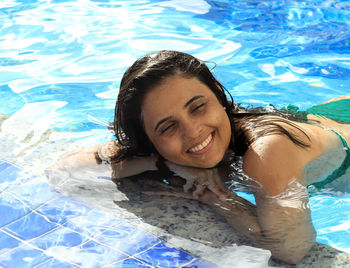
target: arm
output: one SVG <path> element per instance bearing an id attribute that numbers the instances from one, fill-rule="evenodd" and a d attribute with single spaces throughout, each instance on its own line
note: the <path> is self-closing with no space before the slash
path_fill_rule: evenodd
<path id="1" fill-rule="evenodd" d="M 201 169 L 181 166 L 169 163 L 168 167 L 196 187 L 193 193 L 193 197 L 211 206 L 215 211 L 224 216 L 233 228 L 250 238 L 254 245 L 262 248 L 269 249 L 274 257 L 289 263 L 297 263 L 302 259 L 314 243 L 315 237 L 315 232 L 311 221 L 306 188 L 294 178 L 301 176 L 303 169 L 310 157 L 309 152 L 302 148 L 295 146 L 288 138 L 278 135 L 271 135 L 259 139 L 259 142 L 250 148 L 244 158 L 244 171 L 255 180 L 250 183 L 256 199 L 256 207 L 244 199 L 231 192 L 221 191 L 226 194 L 226 198 L 219 198 L 221 189 L 217 186 L 222 184 L 218 172 L 214 169 Z M 214 193 L 215 187 L 219 188 L 218 192 Z"/>
<path id="2" fill-rule="evenodd" d="M 199 197 L 199 200 L 211 206 L 216 212 L 225 217 L 228 223 L 236 230 L 250 239 L 254 246 L 270 250 L 273 257 L 289 263 L 295 264 L 301 260 L 309 250 L 315 239 L 315 232 L 311 223 L 309 211 L 307 207 L 299 207 L 300 204 L 304 204 L 304 201 L 296 202 L 289 200 L 282 197 L 274 199 L 260 197 L 257 201 L 257 207 L 246 200 L 232 193 L 226 200 L 221 200 L 214 194 L 210 191 L 206 190 L 203 195 Z"/>
<path id="3" fill-rule="evenodd" d="M 304 257 L 315 241 L 315 231 L 311 221 L 310 212 L 308 204 L 308 194 L 306 188 L 303 184 L 303 176 L 304 168 L 310 160 L 314 157 L 312 147 L 307 149 L 299 147 L 292 143 L 287 137 L 279 135 L 269 135 L 261 138 L 250 146 L 244 157 L 244 163 L 243 167 L 246 174 L 253 178 L 261 184 L 261 188 L 254 189 L 254 193 L 256 201 L 256 211 L 261 229 L 261 237 L 257 237 L 256 243 L 262 247 L 269 249 L 275 257 L 290 263 L 297 263 Z M 269 240 L 274 241 L 269 244 Z"/>
<path id="4" fill-rule="evenodd" d="M 155 163 L 157 159 L 153 156 L 147 157 L 134 157 L 115 163 L 111 163 L 108 160 L 118 153 L 119 148 L 113 140 L 108 142 L 99 144 L 85 148 L 81 148 L 77 150 L 63 154 L 54 164 L 47 169 L 48 172 L 57 171 L 63 171 L 70 174 L 80 170 L 98 170 L 112 168 L 113 176 L 115 178 L 121 178 L 139 174 L 148 170 L 157 170 Z"/>

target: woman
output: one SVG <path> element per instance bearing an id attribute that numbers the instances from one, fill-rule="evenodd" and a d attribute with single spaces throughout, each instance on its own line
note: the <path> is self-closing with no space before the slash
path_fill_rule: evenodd
<path id="1" fill-rule="evenodd" d="M 334 121 L 318 115 L 325 106 L 316 106 L 307 113 L 302 114 L 290 113 L 288 109 L 284 112 L 253 109 L 247 110 L 227 100 L 224 87 L 215 79 L 204 63 L 187 54 L 174 51 L 162 51 L 144 56 L 138 60 L 127 70 L 122 79 L 115 112 L 114 129 L 118 141 L 95 146 L 64 155 L 60 168 L 70 169 L 104 163 L 112 163 L 113 177 L 117 179 L 141 173 L 148 170 L 165 170 L 169 169 L 186 180 L 184 187 L 185 193 L 178 191 L 167 192 L 190 198 L 195 198 L 210 205 L 221 214 L 225 216 L 230 224 L 239 231 L 249 237 L 256 246 L 271 250 L 273 256 L 289 263 L 297 263 L 305 256 L 315 240 L 315 232 L 311 222 L 306 186 L 313 184 L 316 188 L 330 182 L 343 175 L 349 165 L 349 151 L 347 145 L 350 141 L 350 125 Z M 245 182 L 255 195 L 256 206 L 225 189 L 223 182 L 227 175 L 228 151 L 243 158 L 243 171 L 249 178 Z M 340 104 L 350 105 L 350 97 L 324 104 L 331 105 L 336 101 Z M 170 183 L 178 180 L 170 176 Z"/>

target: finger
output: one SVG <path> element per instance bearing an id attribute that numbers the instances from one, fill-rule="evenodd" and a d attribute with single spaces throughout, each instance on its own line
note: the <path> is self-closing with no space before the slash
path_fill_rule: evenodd
<path id="1" fill-rule="evenodd" d="M 214 175 L 209 177 L 208 189 L 209 189 L 219 197 L 219 198 L 224 200 L 229 194 L 231 191 L 227 189 L 223 183 L 222 182 L 218 173 L 219 172 L 216 172 L 213 174 Z"/>
<path id="2" fill-rule="evenodd" d="M 193 188 L 194 184 L 194 180 L 192 179 L 187 179 L 185 185 L 183 187 L 184 191 L 187 192 L 188 192 Z"/>
<path id="3" fill-rule="evenodd" d="M 203 195 L 204 191 L 207 189 L 207 185 L 201 184 L 200 184 L 196 186 L 196 190 L 193 192 L 193 196 L 197 199 L 202 195 Z"/>
<path id="4" fill-rule="evenodd" d="M 214 185 L 209 185 L 208 188 L 210 190 L 218 197 L 219 197 L 219 199 L 223 201 L 227 200 L 228 197 L 230 192 L 228 189 L 223 190 L 218 187 Z"/>

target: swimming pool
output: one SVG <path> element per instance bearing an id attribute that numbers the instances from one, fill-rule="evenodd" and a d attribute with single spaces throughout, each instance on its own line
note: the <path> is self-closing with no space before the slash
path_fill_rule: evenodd
<path id="1" fill-rule="evenodd" d="M 284 106 L 291 103 L 303 109 L 337 96 L 350 94 L 349 71 L 350 47 L 349 34 L 350 4 L 346 1 L 219 1 L 199 0 L 190 2 L 183 0 L 156 1 L 60 0 L 5 0 L 0 3 L 1 28 L 0 33 L 0 120 L 1 124 L 0 141 L 0 206 L 2 218 L 0 222 L 0 266 L 7 267 L 175 267 L 230 267 L 234 264 L 243 267 L 265 267 L 270 253 L 255 248 L 235 245 L 245 242 L 204 205 L 176 199 L 143 197 L 121 194 L 103 171 L 98 177 L 88 173 L 58 187 L 48 184 L 43 169 L 55 160 L 59 154 L 77 147 L 111 139 L 112 135 L 106 128 L 107 122 L 112 121 L 114 104 L 122 74 L 133 61 L 145 53 L 161 49 L 174 49 L 184 51 L 208 61 L 218 79 L 230 90 L 236 101 L 244 104 Z M 315 248 L 300 266 L 334 267 L 349 262 L 349 255 L 334 249 L 350 253 L 350 194 L 323 193 L 311 197 L 312 218 L 317 232 L 317 241 L 327 245 Z M 278 263 L 270 261 L 270 265 L 283 266 Z"/>

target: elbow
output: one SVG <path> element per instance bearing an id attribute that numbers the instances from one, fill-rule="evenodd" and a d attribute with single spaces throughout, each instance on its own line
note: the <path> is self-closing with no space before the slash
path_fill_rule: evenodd
<path id="1" fill-rule="evenodd" d="M 286 245 L 282 246 L 277 250 L 271 250 L 272 254 L 272 258 L 273 257 L 280 260 L 290 264 L 296 264 L 302 261 L 304 258 L 308 253 L 314 244 L 315 243 L 315 239 L 310 237 L 310 239 L 304 240 L 299 243 L 296 243 L 292 245 Z"/>
<path id="2" fill-rule="evenodd" d="M 279 253 L 280 254 L 272 254 L 272 258 L 273 257 L 289 264 L 297 264 L 302 261 L 309 251 L 311 247 L 311 246 L 308 248 L 303 248 L 302 250 L 298 250 L 293 252 L 292 251 Z"/>

